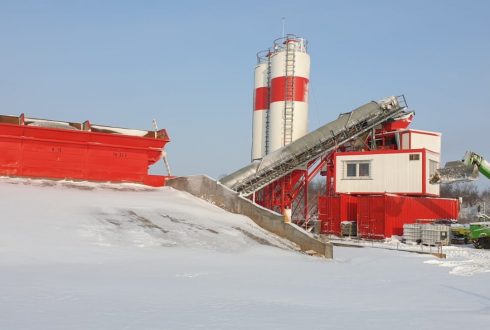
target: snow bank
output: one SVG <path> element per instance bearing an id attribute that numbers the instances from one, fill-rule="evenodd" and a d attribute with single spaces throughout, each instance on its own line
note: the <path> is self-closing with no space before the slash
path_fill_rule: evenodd
<path id="1" fill-rule="evenodd" d="M 30 262 L 34 259 L 63 261 L 67 251 L 72 249 L 69 262 L 76 258 L 92 258 L 93 254 L 87 253 L 87 249 L 99 255 L 103 255 L 97 247 L 107 247 L 101 251 L 115 250 L 120 247 L 155 248 L 169 247 L 205 249 L 229 253 L 242 251 L 258 245 L 263 245 L 285 249 L 292 249 L 291 244 L 261 229 L 246 217 L 229 213 L 184 193 L 168 188 L 151 188 L 135 184 L 121 184 L 113 185 L 97 183 L 10 179 L 3 179 L 0 183 L 0 198 L 5 204 L 2 212 L 0 242 L 2 246 L 0 251 L 3 261 L 19 262 L 23 261 Z"/>
<path id="2" fill-rule="evenodd" d="M 292 250 L 288 243 L 263 231 L 246 218 L 228 213 L 187 194 L 170 189 L 152 189 L 136 185 L 113 185 L 3 179 L 0 184 L 0 329 L 304 329 L 432 329 L 436 328 L 455 329 L 481 327 L 489 321 L 490 291 L 488 273 L 476 273 L 472 276 L 454 276 L 445 269 L 424 262 L 437 260 L 428 256 L 391 250 L 367 248 L 336 248 L 333 261 L 303 255 Z"/>
<path id="3" fill-rule="evenodd" d="M 414 243 L 403 243 L 395 236 L 385 241 L 369 241 L 346 238 L 339 239 L 337 238 L 331 238 L 334 241 L 355 246 L 393 250 L 404 252 L 427 253 L 436 253 L 440 252 L 446 254 L 446 259 L 433 259 L 425 261 L 426 264 L 436 265 L 450 269 L 449 273 L 454 275 L 467 276 L 471 276 L 480 273 L 490 273 L 490 250 L 483 250 L 475 249 L 472 244 L 464 245 L 443 246 L 441 252 L 436 246 L 427 246 Z"/>
<path id="4" fill-rule="evenodd" d="M 447 259 L 437 260 L 432 260 L 426 261 L 426 263 L 438 265 L 442 267 L 447 267 L 451 269 L 450 274 L 466 276 L 471 276 L 478 273 L 490 273 L 490 250 L 481 250 L 475 249 L 470 246 L 464 247 L 448 246 L 450 247 L 444 247 L 443 251 L 447 255 Z"/>

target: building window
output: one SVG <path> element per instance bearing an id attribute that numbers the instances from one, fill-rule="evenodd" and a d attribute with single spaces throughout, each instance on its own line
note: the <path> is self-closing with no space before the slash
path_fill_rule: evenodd
<path id="1" fill-rule="evenodd" d="M 420 154 L 410 154 L 409 156 L 409 160 L 412 161 L 416 161 L 420 160 Z"/>
<path id="2" fill-rule="evenodd" d="M 357 164 L 353 163 L 348 163 L 347 166 L 347 177 L 356 177 L 357 175 Z"/>
<path id="3" fill-rule="evenodd" d="M 348 161 L 350 162 L 345 162 L 344 171 L 345 169 L 345 174 L 344 178 L 349 179 L 369 179 L 371 176 L 371 162 L 369 161 Z"/>
<path id="4" fill-rule="evenodd" d="M 360 163 L 359 166 L 359 176 L 362 177 L 369 177 L 370 175 L 370 164 L 368 163 Z"/>

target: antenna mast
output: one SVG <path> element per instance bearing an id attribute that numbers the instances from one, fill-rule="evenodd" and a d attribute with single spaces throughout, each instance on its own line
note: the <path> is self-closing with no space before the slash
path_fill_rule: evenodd
<path id="1" fill-rule="evenodd" d="M 282 38 L 286 37 L 285 36 L 285 32 L 286 18 L 284 17 L 282 17 Z"/>

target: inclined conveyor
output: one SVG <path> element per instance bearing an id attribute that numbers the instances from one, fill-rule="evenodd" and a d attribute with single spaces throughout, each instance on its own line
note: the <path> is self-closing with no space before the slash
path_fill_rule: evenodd
<path id="1" fill-rule="evenodd" d="M 262 160 L 253 162 L 248 165 L 221 179 L 220 183 L 243 195 L 249 195 L 297 169 L 305 169 L 307 164 L 334 150 L 339 146 L 371 130 L 384 123 L 391 121 L 404 114 L 407 107 L 404 95 L 396 97 L 392 96 L 376 102 L 372 101 L 350 112 L 341 114 L 337 119 L 329 123 L 262 158 Z"/>

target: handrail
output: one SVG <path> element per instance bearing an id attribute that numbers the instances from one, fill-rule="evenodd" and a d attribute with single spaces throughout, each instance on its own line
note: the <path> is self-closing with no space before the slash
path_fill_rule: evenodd
<path id="1" fill-rule="evenodd" d="M 306 53 L 308 52 L 308 43 L 306 39 L 297 36 L 292 34 L 289 34 L 284 37 L 279 38 L 275 40 L 274 39 L 274 44 L 273 48 L 274 52 L 280 51 L 284 51 L 292 45 L 294 50 Z"/>

